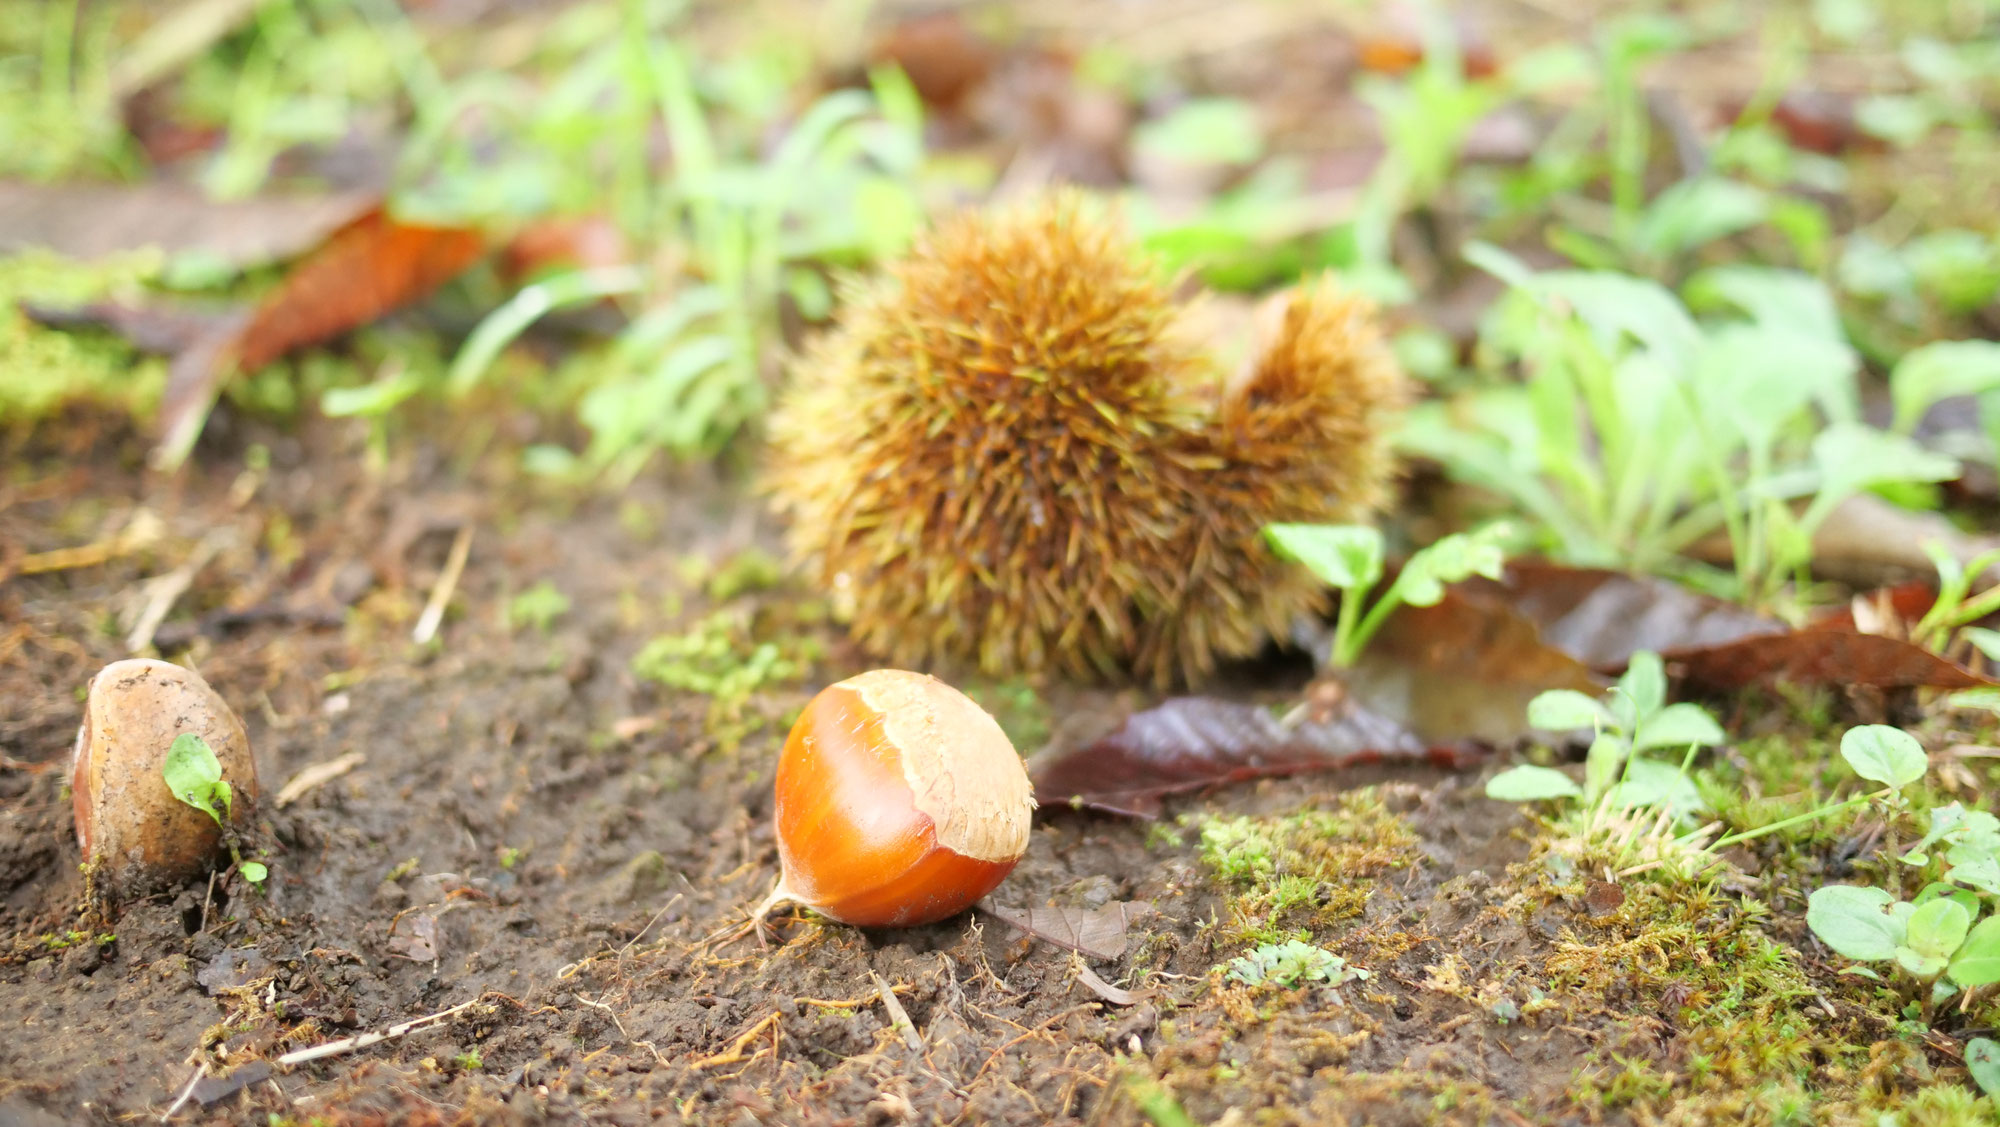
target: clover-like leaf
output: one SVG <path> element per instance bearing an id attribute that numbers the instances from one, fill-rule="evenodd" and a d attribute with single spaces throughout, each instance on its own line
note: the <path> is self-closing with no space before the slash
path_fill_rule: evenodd
<path id="1" fill-rule="evenodd" d="M 1582 791 L 1575 782 L 1562 772 L 1550 768 L 1525 764 L 1511 768 L 1496 775 L 1487 783 L 1486 796 L 1500 801 L 1519 802 L 1581 797 Z"/>
<path id="2" fill-rule="evenodd" d="M 1478 575 L 1497 580 L 1502 577 L 1505 560 L 1504 544 L 1514 535 L 1510 525 L 1500 522 L 1468 532 L 1449 535 L 1412 555 L 1397 578 L 1396 589 L 1403 602 L 1415 606 L 1432 606 L 1442 600 L 1446 586 Z"/>
<path id="3" fill-rule="evenodd" d="M 1906 942 L 1909 947 L 1927 958 L 1949 959 L 1965 939 L 1972 924 L 1973 915 L 1954 899 L 1939 897 L 1915 908 L 1906 924 Z"/>
<path id="4" fill-rule="evenodd" d="M 1988 1038 L 1976 1037 L 1968 1041 L 1964 1053 L 1966 1066 L 1972 1078 L 1984 1093 L 1990 1097 L 2000 1097 L 2000 1043 Z"/>
<path id="5" fill-rule="evenodd" d="M 1949 976 L 1952 981 L 1964 987 L 1982 986 L 2000 982 L 2000 916 L 1987 918 L 1972 928 L 1957 947 L 1950 961 Z"/>
<path id="6" fill-rule="evenodd" d="M 1657 747 L 1717 746 L 1725 742 L 1727 738 L 1719 725 L 1702 707 L 1688 703 L 1678 703 L 1666 707 L 1641 721 L 1634 743 L 1635 750 Z"/>
<path id="7" fill-rule="evenodd" d="M 1809 896 L 1807 923 L 1814 934 L 1832 950 L 1848 958 L 1866 962 L 1894 959 L 1906 936 L 1905 922 L 1889 909 L 1898 902 L 1883 889 L 1859 886 L 1833 885 L 1816 890 Z"/>
<path id="8" fill-rule="evenodd" d="M 1608 720 L 1608 714 L 1602 704 L 1586 694 L 1570 689 L 1554 689 L 1540 693 L 1529 702 L 1527 712 L 1528 723 L 1531 727 L 1548 731 L 1566 731 L 1597 726 Z"/>
<path id="9" fill-rule="evenodd" d="M 1381 579 L 1384 553 L 1382 534 L 1376 528 L 1359 525 L 1329 525 L 1281 523 L 1265 526 L 1265 535 L 1277 554 L 1305 565 L 1317 577 L 1329 585 L 1344 591 L 1365 592 Z"/>
<path id="10" fill-rule="evenodd" d="M 1842 757 L 1861 777 L 1899 788 L 1921 779 L 1928 768 L 1928 758 L 1918 741 L 1902 729 L 1886 725 L 1865 725 L 1850 729 L 1843 735 L 1840 748 Z"/>

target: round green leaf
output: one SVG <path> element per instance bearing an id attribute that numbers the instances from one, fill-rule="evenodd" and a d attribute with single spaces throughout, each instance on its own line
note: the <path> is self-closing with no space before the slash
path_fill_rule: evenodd
<path id="1" fill-rule="evenodd" d="M 1928 768 L 1928 758 L 1918 741 L 1902 729 L 1885 725 L 1867 725 L 1850 729 L 1844 734 L 1841 744 L 1841 755 L 1860 777 L 1900 788 L 1921 779 Z"/>
<path id="2" fill-rule="evenodd" d="M 1497 775 L 1487 783 L 1486 793 L 1489 797 L 1500 801 L 1520 802 L 1562 798 L 1581 797 L 1581 789 L 1567 775 L 1553 769 L 1534 765 L 1519 765 Z"/>
<path id="3" fill-rule="evenodd" d="M 1964 1052 L 1966 1066 L 1974 1081 L 1989 1097 L 2000 1097 L 2000 1043 L 1982 1037 L 1969 1040 Z"/>
<path id="4" fill-rule="evenodd" d="M 1548 731 L 1564 731 L 1593 727 L 1607 718 L 1605 710 L 1594 698 L 1574 690 L 1556 689 L 1543 692 L 1529 702 L 1527 716 L 1529 726 Z"/>
<path id="5" fill-rule="evenodd" d="M 1904 923 L 1885 912 L 1896 899 L 1884 890 L 1860 886 L 1832 885 L 1817 890 L 1810 895 L 1807 917 L 1808 926 L 1829 948 L 1846 957 L 1860 961 L 1881 961 L 1893 958 L 1905 937 Z"/>
<path id="6" fill-rule="evenodd" d="M 1966 938 L 1973 917 L 1960 903 L 1942 896 L 1917 907 L 1906 922 L 1907 943 L 1912 949 L 1929 958 L 1949 958 Z"/>
<path id="7" fill-rule="evenodd" d="M 1953 981 L 1968 987 L 1985 985 L 2000 982 L 2000 917 L 1990 917 L 1972 928 L 1952 958 L 1949 975 Z"/>

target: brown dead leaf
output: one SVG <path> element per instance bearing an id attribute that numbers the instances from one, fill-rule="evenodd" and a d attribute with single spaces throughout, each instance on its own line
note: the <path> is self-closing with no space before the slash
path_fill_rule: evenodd
<path id="1" fill-rule="evenodd" d="M 1256 705 L 1207 697 L 1174 698 L 1129 716 L 1118 730 L 1093 741 L 1039 755 L 1029 766 L 1038 802 L 1045 807 L 1068 805 L 1142 817 L 1157 817 L 1163 796 L 1268 776 L 1337 769 L 1379 761 L 1411 761 L 1457 768 L 1480 761 L 1484 752 L 1469 744 L 1431 746 L 1391 719 L 1352 704 L 1320 718 L 1305 706 L 1283 719 Z"/>
<path id="2" fill-rule="evenodd" d="M 387 946 L 391 953 L 413 961 L 428 962 L 436 960 L 441 950 L 437 914 L 427 910 L 409 912 L 398 918 L 392 926 Z"/>
<path id="3" fill-rule="evenodd" d="M 295 349 L 328 340 L 426 296 L 473 264 L 485 252 L 485 237 L 473 230 L 407 224 L 394 219 L 378 206 L 342 228 L 292 270 L 280 288 L 260 305 L 256 316 L 238 340 L 237 357 L 243 369 L 250 372 Z"/>
<path id="4" fill-rule="evenodd" d="M 1114 902 L 1093 910 L 1060 907 L 1022 908 L 1002 907 L 989 897 L 980 901 L 976 907 L 998 919 L 1034 937 L 1094 959 L 1109 961 L 1121 957 L 1125 951 L 1129 926 L 1156 911 L 1150 903 L 1131 901 Z"/>
<path id="5" fill-rule="evenodd" d="M 1662 653 L 1671 670 L 1690 685 L 1726 691 L 1753 684 L 1789 683 L 1882 688 L 1921 687 L 1955 689 L 1991 686 L 1999 683 L 1903 639 L 1834 629 L 1808 629 L 1792 633 L 1751 638 L 1690 651 Z"/>
<path id="6" fill-rule="evenodd" d="M 356 192 L 324 196 L 273 196 L 225 202 L 214 202 L 191 188 L 163 183 L 134 186 L 74 184 L 40 185 L 0 182 L 0 254 L 41 246 L 71 258 L 90 260 L 121 252 L 155 248 L 171 255 L 194 250 L 239 270 L 284 259 L 305 252 L 376 207 L 374 197 Z"/>
<path id="7" fill-rule="evenodd" d="M 1479 605 L 1474 596 L 1453 590 L 1436 606 L 1401 608 L 1365 650 L 1360 662 L 1343 676 L 1354 699 L 1408 728 L 1415 738 L 1433 747 L 1471 739 L 1501 744 L 1527 733 L 1526 704 L 1541 692 L 1562 687 L 1595 695 L 1601 687 L 1589 668 L 1578 659 L 1545 642 L 1533 621 L 1503 605 Z M 1324 664 L 1325 646 L 1315 648 Z"/>
<path id="8" fill-rule="evenodd" d="M 928 107 L 945 115 L 959 112 L 970 95 L 987 81 L 999 52 L 955 11 L 940 11 L 915 15 L 887 30 L 870 51 L 871 63 L 900 66 Z"/>
<path id="9" fill-rule="evenodd" d="M 1538 623 L 1542 639 L 1603 673 L 1617 673 L 1639 649 L 1659 653 L 1677 677 L 1696 687 L 1727 691 L 1750 685 L 1783 682 L 1844 686 L 1966 688 L 1995 683 L 1901 638 L 1856 632 L 1851 612 L 1835 612 L 1822 622 L 1797 631 L 1729 603 L 1699 595 L 1661 578 L 1543 564 L 1511 564 L 1503 581 L 1476 580 L 1460 585 L 1469 614 L 1519 613 Z"/>
<path id="10" fill-rule="evenodd" d="M 160 462 L 176 465 L 189 449 L 222 382 L 236 371 L 253 372 L 294 349 L 322 343 L 423 298 L 468 267 L 485 252 L 485 237 L 473 230 L 415 225 L 396 221 L 379 204 L 332 234 L 327 241 L 295 265 L 282 284 L 260 304 L 239 332 L 212 351 L 189 349 L 172 367 L 159 414 Z"/>
<path id="11" fill-rule="evenodd" d="M 1076 963 L 1077 980 L 1104 1001 L 1117 1006 L 1131 1006 L 1143 1000 L 1144 995 L 1120 988 L 1106 981 L 1086 964 L 1080 962 Z"/>

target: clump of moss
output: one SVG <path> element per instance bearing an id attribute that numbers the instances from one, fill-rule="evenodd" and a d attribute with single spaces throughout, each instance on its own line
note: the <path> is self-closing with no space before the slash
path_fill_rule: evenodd
<path id="1" fill-rule="evenodd" d="M 137 254 L 114 257 L 97 263 L 77 263 L 43 251 L 0 257 L 0 420 L 30 422 L 49 416 L 70 403 L 89 402 L 141 414 L 150 411 L 165 383 L 165 363 L 153 358 L 135 358 L 131 347 L 105 334 L 67 332 L 36 325 L 21 308 L 22 303 L 43 303 L 58 307 L 81 304 L 134 289 L 158 271 L 158 254 Z"/>
<path id="2" fill-rule="evenodd" d="M 1230 909 L 1235 937 L 1249 942 L 1276 943 L 1311 938 L 1311 928 L 1361 916 L 1381 874 L 1408 865 L 1417 839 L 1405 820 L 1388 810 L 1371 787 L 1344 794 L 1334 810 L 1307 810 L 1279 818 L 1215 818 L 1201 825 L 1201 858 L 1233 892 Z"/>
<path id="3" fill-rule="evenodd" d="M 866 646 L 904 664 L 968 661 L 994 677 L 1050 670 L 1089 675 L 1132 670 L 1159 681 L 1199 679 L 1221 657 L 1243 655 L 1325 598 L 1319 582 L 1272 557 L 1258 536 L 1266 522 L 1363 520 L 1385 500 L 1393 466 L 1385 432 L 1406 386 L 1368 302 L 1321 283 L 1290 295 L 1258 360 L 1232 377 L 1188 329 L 1170 284 L 1122 231 L 1077 194 L 1059 194 L 1021 207 L 951 219 L 849 302 L 839 327 L 809 350 L 770 423 L 778 459 L 771 481 L 797 555 L 850 605 L 853 632 Z"/>

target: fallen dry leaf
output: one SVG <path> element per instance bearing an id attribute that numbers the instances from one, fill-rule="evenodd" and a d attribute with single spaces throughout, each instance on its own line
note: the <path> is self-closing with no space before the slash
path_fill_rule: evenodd
<path id="1" fill-rule="evenodd" d="M 376 208 L 376 200 L 367 194 L 350 193 L 322 196 L 272 196 L 225 202 L 212 201 L 194 189 L 164 183 L 124 186 L 67 183 L 46 185 L 0 182 L 0 254 L 41 246 L 70 258 L 90 260 L 122 252 L 156 248 L 170 255 L 193 250 L 240 271 L 302 254 Z"/>
<path id="2" fill-rule="evenodd" d="M 161 437 L 157 460 L 169 467 L 178 463 L 190 447 L 222 382 L 235 372 L 253 372 L 294 349 L 322 343 L 423 298 L 468 267 L 486 251 L 485 238 L 469 229 L 432 227 L 399 222 L 378 205 L 338 230 L 294 266 L 282 284 L 260 304 L 239 331 L 226 339 L 207 338 L 179 356 L 171 368 L 157 423 Z"/>
<path id="3" fill-rule="evenodd" d="M 1101 999 L 1113 1005 L 1122 1006 L 1134 1005 L 1143 1000 L 1143 995 L 1116 986 L 1106 981 L 1087 965 L 1079 962 L 1076 966 L 1077 980 Z"/>
<path id="4" fill-rule="evenodd" d="M 416 911 L 398 918 L 392 926 L 387 946 L 391 953 L 413 961 L 428 962 L 436 960 L 441 950 L 437 915 L 429 911 Z"/>
<path id="5" fill-rule="evenodd" d="M 1503 581 L 1476 580 L 1460 585 L 1469 632 L 1478 614 L 1519 613 L 1538 623 L 1544 642 L 1570 653 L 1601 673 L 1617 673 L 1639 649 L 1659 653 L 1677 677 L 1698 688 L 1727 691 L 1750 685 L 1782 682 L 1880 688 L 1923 687 L 1957 689 L 1996 683 L 1902 638 L 1855 632 L 1852 612 L 1843 609 L 1806 628 L 1794 630 L 1737 606 L 1691 592 L 1664 579 L 1544 564 L 1511 564 Z"/>
<path id="6" fill-rule="evenodd" d="M 976 904 L 980 910 L 1032 936 L 1091 958 L 1107 961 L 1121 957 L 1126 949 L 1129 926 L 1156 911 L 1149 903 L 1132 901 L 1115 902 L 1093 910 L 1060 907 L 1012 908 L 1000 906 L 989 897 Z"/>
<path id="7" fill-rule="evenodd" d="M 1029 766 L 1038 802 L 1045 808 L 1066 805 L 1144 817 L 1157 816 L 1163 796 L 1266 776 L 1338 769 L 1378 761 L 1412 761 L 1462 768 L 1480 760 L 1485 753 L 1469 744 L 1433 746 L 1417 738 L 1395 720 L 1350 704 L 1324 719 L 1307 714 L 1282 719 L 1260 706 L 1206 697 L 1176 698 L 1129 716 L 1118 730 L 1091 742 L 1038 756 Z"/>
<path id="8" fill-rule="evenodd" d="M 1533 621 L 1503 605 L 1472 606 L 1472 596 L 1453 591 L 1433 607 L 1402 607 L 1370 644 L 1355 667 L 1341 674 L 1354 700 L 1405 727 L 1418 740 L 1433 747 L 1471 739 L 1500 744 L 1527 734 L 1527 703 L 1543 691 L 1560 688 L 1595 694 L 1601 687 L 1589 667 L 1575 657 L 1546 642 Z M 1331 642 L 1314 648 L 1323 665 Z"/>

